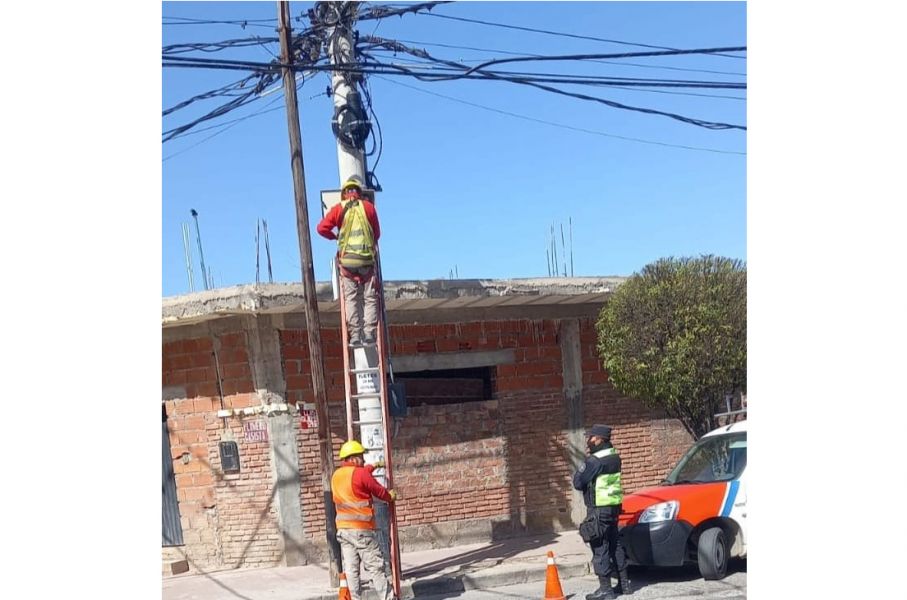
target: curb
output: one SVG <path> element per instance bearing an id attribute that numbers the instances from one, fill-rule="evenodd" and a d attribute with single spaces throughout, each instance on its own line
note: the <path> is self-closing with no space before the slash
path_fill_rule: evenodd
<path id="1" fill-rule="evenodd" d="M 427 595 L 437 595 L 464 592 L 468 590 L 480 590 L 536 581 L 542 581 L 546 579 L 547 564 L 534 565 L 499 566 L 474 572 L 404 580 L 401 584 L 401 600 L 410 600 Z M 574 563 L 557 564 L 559 577 L 563 579 L 582 577 L 590 574 L 590 562 Z M 308 597 L 303 600 L 337 600 L 337 592 L 330 592 Z M 363 600 L 379 600 L 372 589 L 363 590 Z"/>

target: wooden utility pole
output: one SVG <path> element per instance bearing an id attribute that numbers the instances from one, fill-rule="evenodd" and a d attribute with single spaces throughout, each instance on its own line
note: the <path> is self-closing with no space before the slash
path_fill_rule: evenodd
<path id="1" fill-rule="evenodd" d="M 298 111 L 295 75 L 293 71 L 294 56 L 291 49 L 289 1 L 278 1 L 279 32 L 283 80 L 287 111 L 287 120 L 290 143 L 292 169 L 303 286 L 305 300 L 304 304 L 313 387 L 317 413 L 317 431 L 321 463 L 323 492 L 326 520 L 326 534 L 329 559 L 329 573 L 332 587 L 339 587 L 340 559 L 339 544 L 336 539 L 335 510 L 331 493 L 331 478 L 333 474 L 333 448 L 331 442 L 320 333 L 320 323 L 317 302 L 307 206 L 301 136 Z"/>

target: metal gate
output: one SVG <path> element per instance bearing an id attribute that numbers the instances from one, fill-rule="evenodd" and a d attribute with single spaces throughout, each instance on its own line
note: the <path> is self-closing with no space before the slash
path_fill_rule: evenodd
<path id="1" fill-rule="evenodd" d="M 162 518 L 163 546 L 172 546 L 183 545 L 183 540 L 173 467 L 167 421 L 166 410 L 162 405 L 162 435 L 163 439 L 162 482 Z"/>

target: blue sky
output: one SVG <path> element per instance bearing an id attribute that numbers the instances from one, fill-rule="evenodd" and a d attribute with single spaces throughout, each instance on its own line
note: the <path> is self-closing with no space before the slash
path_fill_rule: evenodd
<path id="1" fill-rule="evenodd" d="M 658 257 L 713 253 L 746 260 L 746 131 L 708 130 L 660 116 L 630 112 L 503 82 L 462 80 L 430 83 L 403 77 L 370 77 L 374 106 L 383 135 L 383 151 L 375 172 L 384 190 L 376 202 L 382 226 L 382 263 L 386 280 L 446 277 L 454 268 L 461 278 L 547 277 L 547 251 L 550 226 L 573 226 L 573 271 L 576 276 L 630 275 Z M 285 111 L 281 92 L 200 126 L 216 125 L 268 108 L 278 109 L 247 119 L 202 142 L 222 129 L 213 129 L 162 144 L 162 294 L 168 296 L 189 292 L 180 223 L 193 224 L 190 209 L 198 210 L 206 265 L 212 269 L 216 287 L 255 282 L 255 228 L 258 217 L 268 221 L 274 281 L 289 282 L 301 279 Z M 680 48 L 746 46 L 746 4 L 741 2 L 461 2 L 435 7 L 434 13 L 637 43 Z M 409 15 L 359 23 L 359 33 L 400 40 L 444 59 L 470 61 L 509 57 L 489 50 L 548 55 L 645 51 L 641 47 L 513 30 L 422 15 Z M 746 59 L 711 56 L 673 56 L 619 59 L 622 64 L 562 62 L 502 64 L 498 69 L 607 76 L 746 82 Z M 332 102 L 325 94 L 328 76 L 319 73 L 298 91 L 310 220 L 313 228 L 320 216 L 320 190 L 338 188 L 337 151 L 330 125 Z M 214 20 L 275 19 L 273 27 L 225 25 L 162 25 L 162 44 L 276 36 L 276 2 L 163 2 L 162 16 Z M 711 96 L 747 97 L 745 90 L 656 88 L 698 96 L 567 85 L 569 90 L 700 119 L 746 125 L 746 101 Z M 163 68 L 162 105 L 165 109 L 192 96 L 240 79 L 243 72 Z M 724 153 L 675 148 L 586 133 L 505 115 L 425 93 L 429 92 L 560 125 L 653 142 L 720 150 Z M 335 246 L 311 231 L 316 281 L 326 281 Z M 269 61 L 279 52 L 275 43 L 196 57 Z M 163 130 L 183 124 L 225 102 L 220 98 L 178 111 L 163 119 Z M 198 256 L 191 228 L 196 288 L 200 290 Z M 310 2 L 290 3 L 294 17 L 312 6 Z M 482 51 L 433 46 L 429 43 L 476 47 Z M 261 278 L 267 281 L 263 244 Z M 387 61 L 407 58 L 384 54 Z M 563 254 L 558 231 L 557 255 Z"/>

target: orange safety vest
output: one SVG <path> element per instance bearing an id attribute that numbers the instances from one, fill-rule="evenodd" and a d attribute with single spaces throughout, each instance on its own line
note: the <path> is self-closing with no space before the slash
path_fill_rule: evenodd
<path id="1" fill-rule="evenodd" d="M 374 513 L 371 498 L 364 499 L 355 495 L 352 486 L 352 478 L 355 469 L 360 467 L 350 466 L 343 466 L 336 470 L 331 479 L 332 496 L 337 515 L 335 520 L 337 529 L 375 529 Z"/>

